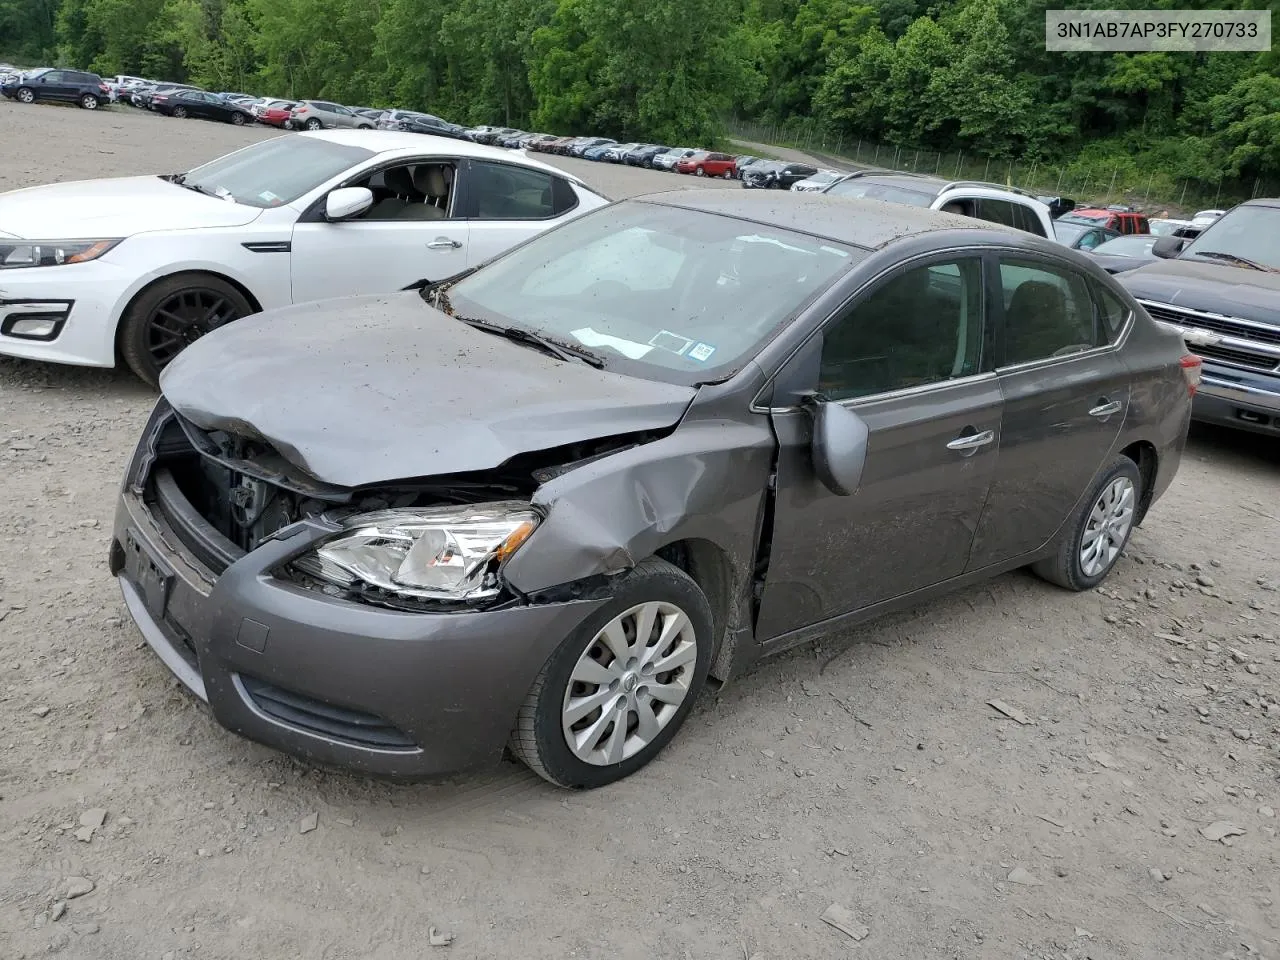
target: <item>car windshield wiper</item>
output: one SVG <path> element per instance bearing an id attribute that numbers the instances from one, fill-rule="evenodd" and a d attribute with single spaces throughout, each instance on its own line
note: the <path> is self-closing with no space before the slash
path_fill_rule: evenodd
<path id="1" fill-rule="evenodd" d="M 1207 258 L 1224 260 L 1240 264 L 1249 268 L 1264 272 L 1280 272 L 1276 269 L 1234 254 L 1220 251 L 1192 251 L 1195 255 Z"/>
<path id="2" fill-rule="evenodd" d="M 557 343 L 528 329 L 512 326 L 506 326 L 478 319 L 450 314 L 456 319 L 474 328 L 518 342 L 537 347 L 547 353 L 565 361 L 578 360 L 598 369 L 604 368 L 604 360 L 593 353 Z"/>
<path id="3" fill-rule="evenodd" d="M 186 182 L 187 173 L 183 173 L 170 178 L 170 182 L 174 184 L 201 194 L 221 199 L 219 195 L 199 184 Z"/>

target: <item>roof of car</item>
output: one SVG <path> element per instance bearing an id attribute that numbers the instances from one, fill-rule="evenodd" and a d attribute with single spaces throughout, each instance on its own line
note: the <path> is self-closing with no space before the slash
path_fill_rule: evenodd
<path id="1" fill-rule="evenodd" d="M 722 189 L 695 190 L 685 189 L 641 196 L 637 200 L 737 218 L 826 238 L 838 242 L 870 249 L 878 249 L 904 236 L 943 230 L 987 230 L 1026 240 L 1038 240 L 1052 248 L 1059 246 L 1014 228 L 912 205 L 859 198 L 834 197 L 823 194 Z"/>
<path id="2" fill-rule="evenodd" d="M 578 177 L 563 170 L 535 159 L 523 153 L 515 154 L 507 149 L 427 134 L 385 130 L 321 130 L 287 135 L 314 138 L 350 146 L 364 147 L 379 154 L 401 152 L 411 155 L 437 149 L 449 156 L 510 162 L 514 160 L 523 165 L 547 171 L 579 184 L 584 183 Z"/>

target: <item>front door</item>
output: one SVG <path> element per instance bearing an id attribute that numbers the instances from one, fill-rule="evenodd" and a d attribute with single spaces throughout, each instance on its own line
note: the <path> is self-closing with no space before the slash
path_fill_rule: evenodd
<path id="1" fill-rule="evenodd" d="M 817 480 L 811 465 L 811 414 L 783 405 L 771 413 L 780 448 L 771 555 L 756 630 L 761 642 L 784 641 L 788 633 L 948 579 L 962 574 L 995 467 L 1000 444 L 1002 399 L 991 361 L 981 259 L 954 255 L 931 258 L 898 270 L 833 317 L 822 330 L 820 371 L 813 386 L 829 399 L 847 405 L 867 423 L 870 442 L 860 487 L 850 496 L 834 496 Z M 786 371 L 778 382 L 804 384 Z M 803 364 L 808 351 L 802 351 L 792 363 Z"/>
<path id="2" fill-rule="evenodd" d="M 43 99 L 54 100 L 68 100 L 73 99 L 74 90 L 71 79 L 66 71 L 55 70 L 47 72 L 38 78 L 39 84 L 38 96 Z"/>
<path id="3" fill-rule="evenodd" d="M 332 224 L 317 216 L 304 216 L 294 228 L 290 259 L 293 302 L 369 293 L 392 293 L 420 280 L 440 280 L 463 271 L 468 265 L 471 225 L 453 215 L 453 195 L 440 196 L 442 215 L 427 217 L 429 179 L 417 168 L 440 165 L 424 159 L 422 163 L 380 172 L 357 184 L 370 186 L 376 197 L 375 204 L 362 218 Z"/>
<path id="4" fill-rule="evenodd" d="M 998 467 L 975 540 L 970 565 L 972 570 L 1023 555 L 1046 544 L 1072 513 L 1097 472 L 1109 462 L 1128 409 L 1130 373 L 1109 341 L 1115 337 L 1093 300 L 1092 286 L 1080 272 L 1012 253 L 999 258 L 998 352 L 1001 358 L 997 372 L 1004 399 L 1003 436 Z"/>

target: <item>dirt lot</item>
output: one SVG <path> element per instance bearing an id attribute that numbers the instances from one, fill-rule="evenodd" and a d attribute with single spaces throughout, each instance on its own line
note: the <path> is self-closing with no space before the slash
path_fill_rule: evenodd
<path id="1" fill-rule="evenodd" d="M 60 955 L 108 960 L 179 958 L 579 958 L 713 960 L 833 958 L 1008 958 L 1280 957 L 1280 650 L 1279 445 L 1229 433 L 1196 430 L 1180 474 L 1103 590 L 1074 596 L 1020 573 L 781 658 L 701 704 L 669 751 L 638 777 L 592 794 L 559 793 L 514 765 L 459 782 L 404 786 L 317 772 L 224 733 L 172 680 L 129 622 L 104 560 L 119 474 L 154 397 L 127 374 L 0 361 L 0 959 Z M 265 134 L 197 121 L 166 120 L 120 108 L 99 113 L 0 102 L 0 190 L 70 178 L 174 171 Z M 582 163 L 574 166 L 614 196 L 676 183 L 675 177 Z M 849 908 L 870 932 L 858 943 L 818 919 L 831 903 Z M 430 926 L 457 937 L 447 949 L 428 946 Z M 1024 712 L 1025 725 L 995 712 L 991 698 Z M 1240 834 L 1213 841 L 1214 821 L 1233 823 Z"/>

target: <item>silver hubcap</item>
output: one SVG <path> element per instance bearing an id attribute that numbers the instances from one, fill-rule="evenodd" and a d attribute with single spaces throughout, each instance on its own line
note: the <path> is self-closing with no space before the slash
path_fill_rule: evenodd
<path id="1" fill-rule="evenodd" d="M 632 607 L 609 622 L 588 645 L 572 671 L 562 707 L 562 725 L 567 744 L 577 758 L 592 765 L 605 766 L 621 762 L 648 746 L 674 717 L 689 693 L 697 658 L 697 637 L 688 616 L 677 606 L 663 602 L 651 602 Z"/>
<path id="2" fill-rule="evenodd" d="M 1084 575 L 1093 577 L 1109 568 L 1114 562 L 1124 544 L 1132 524 L 1136 497 L 1134 484 L 1128 477 L 1117 477 L 1105 488 L 1091 510 L 1082 538 L 1080 549 L 1080 562 Z"/>
<path id="3" fill-rule="evenodd" d="M 91 97 L 86 97 L 84 100 L 84 107 L 88 109 L 96 109 L 98 105 L 97 100 Z"/>
<path id="4" fill-rule="evenodd" d="M 29 103 L 34 99 L 34 95 L 30 91 L 24 90 L 18 94 L 18 99 L 22 102 Z"/>

